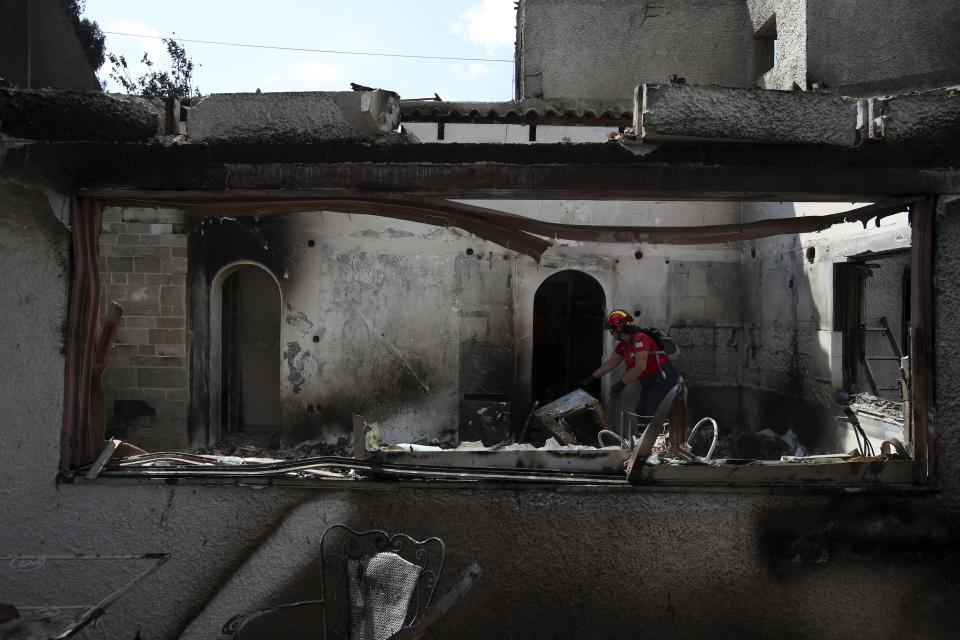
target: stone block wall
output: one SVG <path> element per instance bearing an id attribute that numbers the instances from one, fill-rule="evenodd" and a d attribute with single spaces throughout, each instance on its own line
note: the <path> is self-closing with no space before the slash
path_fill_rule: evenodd
<path id="1" fill-rule="evenodd" d="M 107 414 L 107 433 L 149 450 L 187 448 L 187 339 L 185 293 L 186 288 L 187 256 L 184 213 L 128 208 L 109 208 L 105 210 L 100 239 L 101 317 L 105 317 L 109 304 L 114 300 L 125 310 L 104 376 Z"/>

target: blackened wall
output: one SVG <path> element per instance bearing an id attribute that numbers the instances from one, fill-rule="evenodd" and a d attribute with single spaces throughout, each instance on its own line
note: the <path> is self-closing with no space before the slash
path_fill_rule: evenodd
<path id="1" fill-rule="evenodd" d="M 18 277 L 0 279 L 0 316 L 6 328 L 0 339 L 5 384 L 0 389 L 0 498 L 9 517 L 0 518 L 0 536 L 10 554 L 46 554 L 168 552 L 169 562 L 109 608 L 93 633 L 119 639 L 212 638 L 233 614 L 315 595 L 318 533 L 333 522 L 443 538 L 449 551 L 441 592 L 474 560 L 485 571 L 472 591 L 435 629 L 440 638 L 594 638 L 649 637 L 950 638 L 960 623 L 955 605 L 960 595 L 960 407 L 954 391 L 960 384 L 960 332 L 954 319 L 960 314 L 960 212 L 955 203 L 939 208 L 936 232 L 936 309 L 937 495 L 914 496 L 736 491 L 661 491 L 642 488 L 597 492 L 378 485 L 376 490 L 308 490 L 99 482 L 56 485 L 54 481 L 59 455 L 69 250 L 68 235 L 41 191 L 1 184 L 0 266 Z M 71 578 L 52 568 L 32 569 L 28 579 L 44 593 L 65 590 L 80 603 L 104 598 L 104 562 L 93 559 Z M 9 596 L 28 577 L 2 572 L 3 592 Z"/>

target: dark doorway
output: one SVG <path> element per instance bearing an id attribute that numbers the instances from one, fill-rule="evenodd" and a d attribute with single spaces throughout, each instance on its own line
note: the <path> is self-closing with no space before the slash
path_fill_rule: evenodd
<path id="1" fill-rule="evenodd" d="M 568 269 L 553 275 L 546 279 L 537 290 L 534 300 L 532 379 L 531 399 L 543 405 L 572 391 L 577 383 L 600 365 L 603 353 L 603 328 L 605 309 L 605 297 L 602 287 L 592 276 Z M 600 381 L 595 381 L 584 389 L 592 395 L 600 397 Z"/>
<path id="2" fill-rule="evenodd" d="M 907 250 L 852 257 L 848 262 L 835 265 L 835 315 L 834 326 L 843 332 L 843 352 L 844 386 L 849 393 L 866 393 L 896 401 L 901 400 L 900 383 L 900 357 L 909 355 L 910 297 L 910 255 Z"/>
<path id="3" fill-rule="evenodd" d="M 280 296 L 276 282 L 265 270 L 252 266 L 241 266 L 225 280 L 222 287 L 221 420 L 223 433 L 280 433 Z"/>

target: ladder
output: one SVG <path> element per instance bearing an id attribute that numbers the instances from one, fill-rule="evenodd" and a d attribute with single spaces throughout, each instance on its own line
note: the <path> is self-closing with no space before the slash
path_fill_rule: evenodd
<path id="1" fill-rule="evenodd" d="M 860 344 L 860 361 L 864 368 L 873 395 L 879 396 L 879 391 L 901 391 L 900 385 L 886 387 L 879 387 L 873 370 L 870 363 L 880 361 L 895 361 L 900 362 L 903 357 L 901 350 L 894 337 L 886 317 L 881 317 L 879 321 L 881 326 L 877 327 L 869 327 L 865 325 L 861 325 L 862 336 Z M 886 336 L 893 355 L 889 356 L 866 356 L 866 335 L 870 332 L 881 332 Z"/>

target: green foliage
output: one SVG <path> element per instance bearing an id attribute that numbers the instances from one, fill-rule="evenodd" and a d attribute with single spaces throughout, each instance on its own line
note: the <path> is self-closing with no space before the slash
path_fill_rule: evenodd
<path id="1" fill-rule="evenodd" d="M 65 6 L 70 17 L 73 27 L 87 58 L 88 62 L 96 72 L 105 62 L 105 36 L 95 21 L 91 21 L 81 16 L 85 8 L 85 0 L 63 0 Z"/>
<path id="2" fill-rule="evenodd" d="M 197 88 L 192 86 L 192 78 L 194 66 L 192 59 L 188 57 L 184 46 L 173 39 L 163 38 L 171 63 L 171 69 L 163 71 L 154 70 L 154 62 L 150 60 L 148 54 L 144 53 L 141 61 L 148 69 L 146 73 L 136 78 L 132 77 L 125 57 L 109 53 L 107 57 L 111 64 L 110 78 L 122 86 L 127 93 L 151 97 L 173 97 L 188 105 L 191 99 L 202 95 Z"/>

